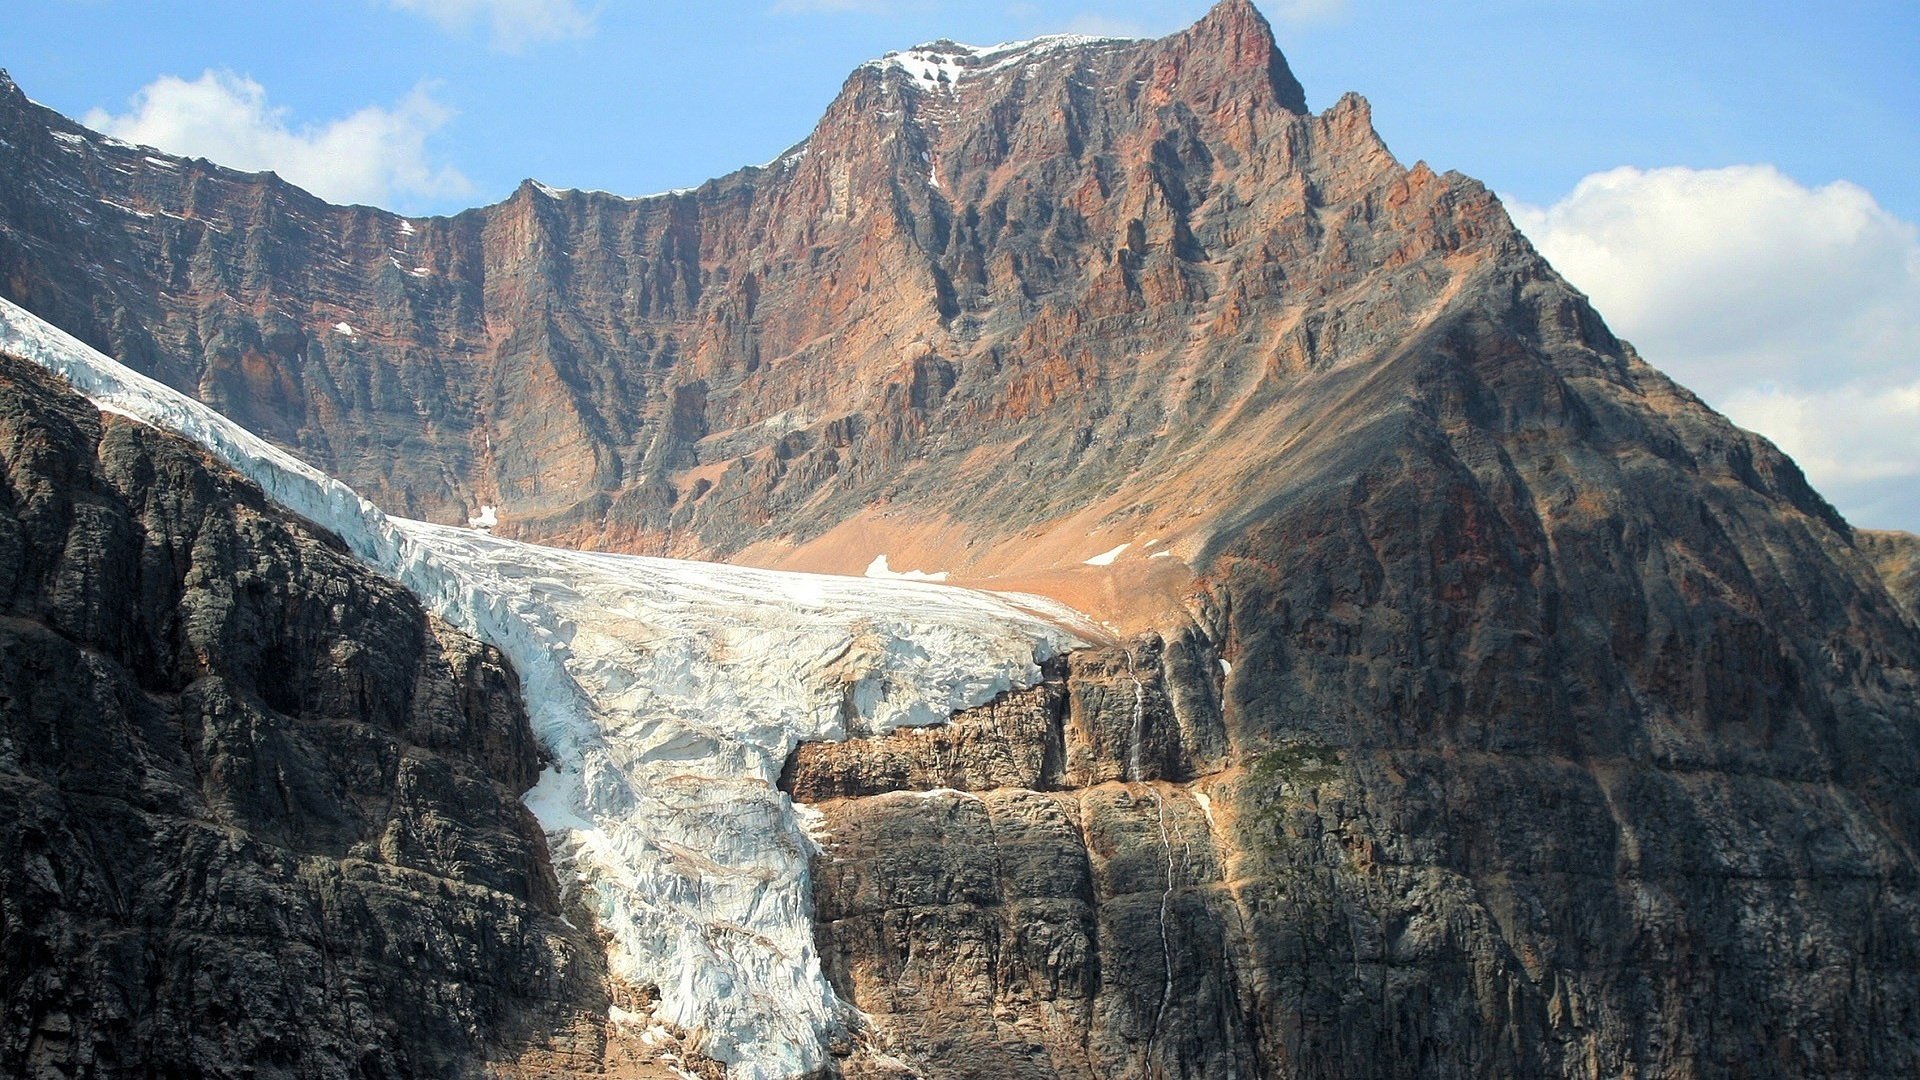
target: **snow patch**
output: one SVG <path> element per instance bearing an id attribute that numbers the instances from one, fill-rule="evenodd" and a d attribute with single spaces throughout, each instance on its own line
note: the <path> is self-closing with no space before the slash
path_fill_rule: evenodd
<path id="1" fill-rule="evenodd" d="M 349 337 L 356 337 L 356 331 L 351 325 L 345 322 L 336 322 L 332 327 L 333 332 Z"/>
<path id="2" fill-rule="evenodd" d="M 101 197 L 95 200 L 101 204 L 120 211 L 129 215 L 145 219 L 151 219 L 155 217 L 154 213 L 139 210 L 133 207 Z"/>
<path id="3" fill-rule="evenodd" d="M 897 70 L 904 72 L 918 89 L 953 93 L 963 81 L 1001 72 L 1020 65 L 1066 51 L 1092 46 L 1128 43 L 1134 39 L 1068 34 L 1061 34 L 988 46 L 969 45 L 944 40 L 924 44 L 908 50 L 890 52 L 863 65 L 863 69 L 882 71 Z"/>
<path id="4" fill-rule="evenodd" d="M 468 522 L 469 527 L 482 530 L 490 530 L 498 526 L 497 507 L 493 505 L 482 505 L 477 516 L 469 517 Z"/>
<path id="5" fill-rule="evenodd" d="M 1192 797 L 1201 810 L 1206 821 L 1210 832 L 1217 832 L 1217 824 L 1210 796 L 1204 791 L 1195 788 L 1191 790 Z"/>
<path id="6" fill-rule="evenodd" d="M 1108 566 L 1114 563 L 1117 558 L 1131 546 L 1130 542 L 1122 543 L 1115 547 L 1083 561 L 1083 565 L 1096 566 Z"/>
<path id="7" fill-rule="evenodd" d="M 391 518 L 347 487 L 194 400 L 125 367 L 6 301 L 0 299 L 0 346 L 62 375 L 98 405 L 185 436 L 257 483 L 271 499 L 337 535 L 356 557 L 407 586 L 438 616 L 501 649 L 520 677 L 529 720 L 552 761 L 525 800 L 545 827 L 562 882 L 577 882 L 612 940 L 609 968 L 619 979 L 661 988 L 655 1019 L 701 1036 L 701 1047 L 741 1080 L 770 1080 L 816 1072 L 850 1014 L 825 981 L 813 943 L 809 859 L 814 847 L 790 798 L 776 787 L 780 768 L 798 741 L 845 738 L 849 718 L 873 732 L 941 723 L 1008 690 L 1038 683 L 1042 663 L 1094 634 L 1082 617 L 1052 601 L 910 581 L 834 577 L 540 547 L 465 528 Z"/>
<path id="8" fill-rule="evenodd" d="M 895 571 L 890 568 L 887 554 L 880 554 L 865 568 L 864 577 L 871 579 L 878 579 L 944 582 L 949 576 L 947 571 L 927 572 L 915 569 Z"/>

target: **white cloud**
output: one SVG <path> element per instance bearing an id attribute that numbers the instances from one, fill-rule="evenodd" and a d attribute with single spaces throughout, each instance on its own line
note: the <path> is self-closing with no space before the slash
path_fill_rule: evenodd
<path id="1" fill-rule="evenodd" d="M 1883 209 L 1866 190 L 1842 181 L 1808 189 L 1768 165 L 1707 170 L 1621 168 L 1587 177 L 1565 198 L 1546 209 L 1509 202 L 1514 218 L 1545 256 L 1647 357 L 1741 424 L 1766 435 L 1795 457 L 1818 487 L 1858 524 L 1920 531 L 1920 229 Z"/>
<path id="2" fill-rule="evenodd" d="M 492 48 L 503 52 L 519 52 L 528 45 L 588 37 L 596 30 L 596 12 L 585 9 L 575 0 L 388 0 L 392 7 L 422 15 L 450 32 L 464 32 L 483 24 L 489 29 Z"/>
<path id="3" fill-rule="evenodd" d="M 453 114 L 419 87 L 390 108 L 370 106 L 321 126 L 290 127 L 286 110 L 270 104 L 263 86 L 248 77 L 209 70 L 192 82 L 171 75 L 158 78 L 133 95 L 130 112 L 117 116 L 95 108 L 82 119 L 86 125 L 121 139 L 246 170 L 273 170 L 289 181 L 333 202 L 383 204 L 397 196 L 436 197 L 468 193 L 472 187 L 457 169 L 432 163 L 426 142 Z"/>

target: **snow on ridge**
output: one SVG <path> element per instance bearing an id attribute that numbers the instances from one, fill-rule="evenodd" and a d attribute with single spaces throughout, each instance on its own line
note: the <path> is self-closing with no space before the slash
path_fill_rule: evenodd
<path id="1" fill-rule="evenodd" d="M 1021 41 L 1006 42 L 989 46 L 973 46 L 945 40 L 926 43 L 907 50 L 891 52 L 862 65 L 862 69 L 903 71 L 921 88 L 954 91 L 962 80 L 1000 72 L 1021 64 L 1064 51 L 1089 46 L 1132 43 L 1135 39 L 1074 34 L 1057 34 Z"/>
<path id="2" fill-rule="evenodd" d="M 873 732 L 942 722 L 953 712 L 1039 680 L 1039 664 L 1096 632 L 1071 610 L 1040 598 L 987 593 L 921 582 L 837 577 L 548 548 L 501 539 L 483 531 L 390 518 L 357 493 L 201 404 L 121 365 L 10 303 L 0 299 L 0 346 L 63 375 L 99 406 L 186 436 L 259 484 L 272 500 L 336 533 L 357 557 L 410 588 L 435 614 L 501 649 L 518 672 L 533 729 L 555 762 L 524 799 L 546 827 L 562 882 L 582 880 L 583 897 L 615 941 L 609 957 L 615 975 L 661 988 L 652 1020 L 689 1030 L 736 1078 L 767 1080 L 806 1074 L 825 1064 L 825 1045 L 848 1015 L 823 976 L 813 945 L 808 860 L 814 848 L 795 807 L 775 782 L 797 741 L 846 737 L 849 719 Z"/>

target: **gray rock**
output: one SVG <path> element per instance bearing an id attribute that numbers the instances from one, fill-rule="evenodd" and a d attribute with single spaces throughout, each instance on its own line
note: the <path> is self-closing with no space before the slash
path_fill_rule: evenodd
<path id="1" fill-rule="evenodd" d="M 266 504 L 260 492 L 178 439 L 98 412 L 37 368 L 0 356 L 0 895 L 0 1073 L 24 1076 L 460 1076 L 529 1062 L 599 1066 L 609 995 L 601 943 L 565 921 L 540 828 L 518 801 L 541 765 L 512 676 L 498 654 L 430 619 L 408 593 L 358 567 L 331 536 Z"/>

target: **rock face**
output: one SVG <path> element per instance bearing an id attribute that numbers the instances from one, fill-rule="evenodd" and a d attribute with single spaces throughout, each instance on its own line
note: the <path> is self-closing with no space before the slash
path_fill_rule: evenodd
<path id="1" fill-rule="evenodd" d="M 1920 650 L 1908 540 L 1854 531 L 1766 441 L 1735 428 L 1641 359 L 1536 253 L 1477 182 L 1393 159 L 1353 95 L 1314 115 L 1255 10 L 1228 0 L 1190 30 L 1156 42 L 1047 41 L 997 53 L 940 43 L 861 67 L 802 147 L 688 193 L 641 200 L 524 186 L 506 203 L 432 221 L 322 204 L 278 181 L 109 143 L 0 87 L 0 291 L 285 443 L 397 511 L 457 519 L 488 503 L 521 536 L 847 571 L 891 551 L 898 566 L 1039 579 L 1131 635 L 942 730 L 800 747 L 784 785 L 822 813 L 815 937 L 836 990 L 863 1013 L 837 1060 L 857 1076 L 1905 1076 L 1920 1071 Z M 484 966 L 497 1002 L 577 1002 L 515 981 L 570 967 L 501 949 Z M 78 604 L 134 681 L 156 637 Z M 532 869 L 489 886 L 550 913 Z M 344 837 L 373 819 L 334 808 L 302 827 Z M 406 861 L 376 845 L 350 865 L 398 875 Z M 200 701 L 176 689 L 155 716 Z"/>
<path id="2" fill-rule="evenodd" d="M 1910 615 L 1920 620 L 1920 538 L 1911 533 L 1861 530 L 1857 534 L 1863 551 L 1872 559 L 1895 598 L 1905 605 Z"/>
<path id="3" fill-rule="evenodd" d="M 949 731 L 800 747 L 783 783 L 822 813 L 815 883 L 819 952 L 837 991 L 862 1014 L 841 1063 L 848 1077 L 1901 1075 L 1920 1061 L 1915 1015 L 1920 907 L 1909 840 L 1914 821 L 1913 671 L 1891 672 L 1888 696 L 1847 703 L 1851 716 L 1770 751 L 1748 734 L 1707 738 L 1657 700 L 1642 719 L 1602 724 L 1574 709 L 1518 717 L 1498 742 L 1466 718 L 1386 709 L 1372 725 L 1338 714 L 1344 698 L 1288 685 L 1284 694 L 1251 684 L 1248 649 L 1229 675 L 1150 638 L 1077 656 L 1051 683 L 957 718 Z M 1799 658 L 1781 657 L 1764 699 L 1809 673 Z M 1218 757 L 1223 719 L 1239 749 Z M 1719 713 L 1726 727 L 1766 721 Z"/>
<path id="4" fill-rule="evenodd" d="M 603 1057 L 608 990 L 601 945 L 564 921 L 542 834 L 518 800 L 540 766 L 513 677 L 494 652 L 430 620 L 410 595 L 359 568 L 324 535 L 266 505 L 261 494 L 178 439 L 99 412 L 34 367 L 0 356 L 0 885 L 0 1072 L 18 1076 L 461 1076 L 524 1062 L 597 1067 Z"/>
<path id="5" fill-rule="evenodd" d="M 782 159 L 678 194 L 637 200 L 524 185 L 507 202 L 443 219 L 409 220 L 366 207 L 331 207 L 278 180 L 112 143 L 0 87 L 0 132 L 10 163 L 0 178 L 0 291 L 36 314 L 291 447 L 394 512 L 461 523 L 481 505 L 498 505 L 504 533 L 653 553 L 750 558 L 856 572 L 879 551 L 838 543 L 850 528 L 920 544 L 944 566 L 986 572 L 1056 565 L 1064 553 L 1030 534 L 1081 544 L 1094 526 L 1174 538 L 1256 513 L 1292 440 L 1377 359 L 1443 315 L 1474 310 L 1519 282 L 1534 282 L 1612 350 L 1611 338 L 1519 239 L 1492 196 L 1468 178 L 1400 167 L 1378 139 L 1357 96 L 1313 116 L 1259 14 L 1231 0 L 1188 31 L 1158 42 L 1048 40 L 1002 56 L 939 44 L 857 69 L 810 137 Z M 1219 502 L 1195 515 L 1194 491 Z"/>

